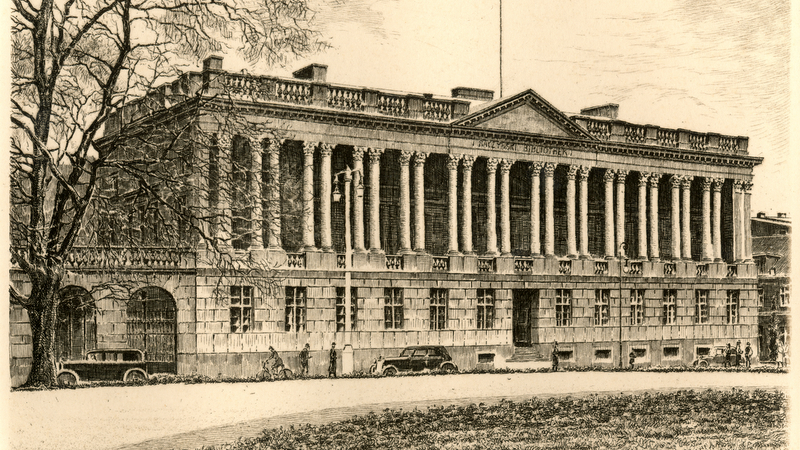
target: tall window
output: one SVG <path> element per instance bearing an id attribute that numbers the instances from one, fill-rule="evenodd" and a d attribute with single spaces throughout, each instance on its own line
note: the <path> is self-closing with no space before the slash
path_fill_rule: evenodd
<path id="1" fill-rule="evenodd" d="M 728 324 L 734 324 L 739 323 L 739 290 L 728 290 L 726 298 L 726 316 Z"/>
<path id="2" fill-rule="evenodd" d="M 609 305 L 610 291 L 606 289 L 597 289 L 595 292 L 594 321 L 594 325 L 607 325 L 609 321 Z"/>
<path id="3" fill-rule="evenodd" d="M 781 307 L 789 307 L 790 287 L 788 286 L 782 286 L 780 287 L 779 296 L 779 303 Z"/>
<path id="4" fill-rule="evenodd" d="M 387 329 L 402 329 L 404 318 L 403 292 L 402 288 L 385 288 L 384 293 L 384 305 L 385 327 Z"/>
<path id="5" fill-rule="evenodd" d="M 708 297 L 709 291 L 707 290 L 695 290 L 695 323 L 708 323 L 709 319 Z"/>
<path id="6" fill-rule="evenodd" d="M 495 293 L 493 289 L 477 289 L 477 329 L 489 329 L 493 328 L 495 303 Z"/>
<path id="7" fill-rule="evenodd" d="M 448 295 L 447 289 L 430 289 L 430 330 L 443 330 L 447 328 L 447 317 Z"/>
<path id="8" fill-rule="evenodd" d="M 243 333 L 251 330 L 252 318 L 252 308 L 253 288 L 250 286 L 230 286 L 230 329 L 231 333 Z"/>
<path id="9" fill-rule="evenodd" d="M 663 324 L 667 325 L 676 324 L 676 304 L 677 290 L 663 290 Z"/>
<path id="10" fill-rule="evenodd" d="M 758 298 L 758 305 L 759 307 L 763 307 L 764 305 L 764 290 L 763 288 L 759 288 L 757 292 Z"/>
<path id="11" fill-rule="evenodd" d="M 630 290 L 630 320 L 632 325 L 639 325 L 643 324 L 643 316 L 644 290 Z"/>
<path id="12" fill-rule="evenodd" d="M 337 332 L 346 331 L 346 316 L 345 287 L 336 287 L 336 320 Z M 351 331 L 356 330 L 357 326 L 357 288 L 351 288 L 351 303 L 350 307 L 351 325 Z"/>
<path id="13" fill-rule="evenodd" d="M 305 330 L 306 318 L 306 287 L 286 287 L 285 294 L 285 330 L 288 332 L 300 332 Z"/>
<path id="14" fill-rule="evenodd" d="M 246 140 L 236 139 L 232 148 L 231 163 L 231 175 L 230 186 L 232 207 L 231 211 L 232 239 L 232 245 L 234 249 L 245 250 L 250 246 L 251 236 L 251 209 L 252 187 L 249 182 L 248 175 L 251 166 L 250 147 Z"/>
<path id="15" fill-rule="evenodd" d="M 555 298 L 556 318 L 556 326 L 571 326 L 571 290 L 563 289 L 557 289 Z"/>

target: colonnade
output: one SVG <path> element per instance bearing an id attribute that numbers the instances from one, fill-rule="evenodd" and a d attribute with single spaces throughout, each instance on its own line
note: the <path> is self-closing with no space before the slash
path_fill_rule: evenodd
<path id="1" fill-rule="evenodd" d="M 590 258 L 588 228 L 588 182 L 591 171 L 601 171 L 604 185 L 604 256 L 609 259 L 620 257 L 626 234 L 625 207 L 625 189 L 630 170 L 565 164 L 566 170 L 566 247 L 569 258 Z M 638 249 L 627 248 L 627 257 L 656 261 L 660 259 L 658 218 L 659 202 L 659 184 L 663 176 L 669 175 L 670 199 L 670 249 L 673 259 L 691 260 L 690 205 L 693 176 L 652 172 L 638 172 L 638 219 L 637 223 Z M 365 170 L 369 171 L 369 185 L 363 198 L 356 196 L 353 200 L 353 251 L 381 253 L 380 226 L 380 162 L 384 148 L 353 147 L 353 186 L 360 185 Z M 399 254 L 425 253 L 424 188 L 424 168 L 428 152 L 402 150 L 399 155 L 400 188 L 399 203 Z M 315 251 L 314 170 L 314 152 L 320 151 L 320 169 L 325 175 L 319 177 L 320 213 L 320 251 L 333 252 L 331 230 L 331 158 L 334 144 L 304 141 L 302 239 L 304 251 Z M 448 255 L 473 254 L 472 191 L 472 171 L 476 156 L 469 154 L 448 154 Z M 510 169 L 515 161 L 501 158 L 486 158 L 487 178 L 486 224 L 486 256 L 511 256 Z M 557 163 L 528 161 L 531 183 L 530 252 L 532 256 L 553 257 L 555 248 L 554 177 Z M 725 179 L 702 177 L 699 182 L 702 189 L 702 261 L 722 260 L 722 189 Z M 751 260 L 750 227 L 750 194 L 752 182 L 733 180 L 733 257 L 735 261 Z M 271 139 L 266 146 L 271 183 L 268 190 L 268 248 L 281 248 L 280 192 L 281 176 L 278 161 L 283 141 Z M 251 249 L 263 249 L 261 222 L 255 218 L 264 216 L 259 202 L 254 202 Z M 261 169 L 262 142 L 253 140 L 251 166 Z M 230 220 L 230 208 L 223 196 L 219 196 L 218 208 L 222 220 Z M 458 171 L 460 167 L 463 179 L 461 193 L 462 211 L 460 225 L 458 219 Z M 500 218 L 496 208 L 496 181 L 499 169 Z M 225 156 L 231 140 L 219 139 L 220 153 Z M 261 183 L 262 170 L 253 170 L 250 176 L 257 186 Z M 542 177 L 544 182 L 544 212 L 540 210 Z M 230 170 L 224 156 L 219 161 L 220 170 Z M 540 220 L 544 220 L 545 231 L 540 241 Z M 364 231 L 365 201 L 369 229 Z M 411 186 L 410 171 L 413 163 L 414 182 Z M 220 177 L 220 189 L 224 189 L 224 177 Z M 499 219 L 500 239 L 495 231 Z"/>

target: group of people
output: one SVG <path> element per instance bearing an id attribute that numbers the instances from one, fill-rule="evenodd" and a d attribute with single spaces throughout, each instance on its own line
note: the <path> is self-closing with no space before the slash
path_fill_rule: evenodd
<path id="1" fill-rule="evenodd" d="M 744 351 L 741 347 L 741 341 L 737 341 L 735 348 L 732 348 L 730 343 L 727 344 L 725 352 L 725 357 L 723 367 L 737 367 L 741 365 L 742 361 L 744 361 L 745 368 L 748 369 L 751 367 L 751 358 L 753 354 L 753 351 L 749 342 L 747 342 Z"/>
<path id="2" fill-rule="evenodd" d="M 271 371 L 274 374 L 279 373 L 284 368 L 284 364 L 281 358 L 273 347 L 269 346 L 269 356 L 262 364 L 264 369 L 267 370 L 268 363 L 272 360 Z M 307 342 L 299 354 L 299 360 L 301 368 L 300 376 L 308 376 L 309 372 L 309 361 L 312 357 L 310 354 L 310 346 Z M 337 358 L 336 347 L 335 342 L 331 344 L 329 355 L 328 376 L 336 379 Z"/>

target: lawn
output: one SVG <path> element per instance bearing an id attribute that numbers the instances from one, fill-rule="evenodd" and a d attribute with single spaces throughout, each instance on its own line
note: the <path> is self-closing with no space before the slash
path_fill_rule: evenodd
<path id="1" fill-rule="evenodd" d="M 498 404 L 486 405 L 431 407 L 426 410 L 386 410 L 380 414 L 369 414 L 321 426 L 303 426 L 265 430 L 260 437 L 242 439 L 226 445 L 202 448 L 206 450 L 284 449 L 363 449 L 367 448 L 416 449 L 593 449 L 640 448 L 647 449 L 708 448 L 731 449 L 770 448 L 787 448 L 787 398 L 782 392 L 758 390 L 734 390 L 681 391 L 666 393 L 608 396 L 537 398 L 522 402 L 503 401 Z"/>

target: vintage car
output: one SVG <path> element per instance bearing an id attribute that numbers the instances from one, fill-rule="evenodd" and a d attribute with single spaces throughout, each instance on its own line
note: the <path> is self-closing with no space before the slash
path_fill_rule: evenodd
<path id="1" fill-rule="evenodd" d="M 119 380 L 126 382 L 144 381 L 148 379 L 143 352 L 137 349 L 106 349 L 89 351 L 84 360 L 73 360 L 58 362 L 57 380 L 60 385 L 67 386 L 75 385 L 80 381 L 96 381 Z"/>
<path id="2" fill-rule="evenodd" d="M 421 371 L 430 371 L 437 370 L 445 372 L 455 372 L 458 370 L 447 350 L 442 346 L 411 346 L 404 349 L 398 357 L 380 358 L 374 363 L 371 369 L 375 373 L 381 373 L 388 376 L 394 375 L 398 372 Z"/>
<path id="3" fill-rule="evenodd" d="M 716 366 L 722 366 L 725 364 L 726 346 L 715 346 L 712 352 L 704 356 L 700 356 L 693 361 L 693 366 L 703 368 L 711 367 Z"/>

